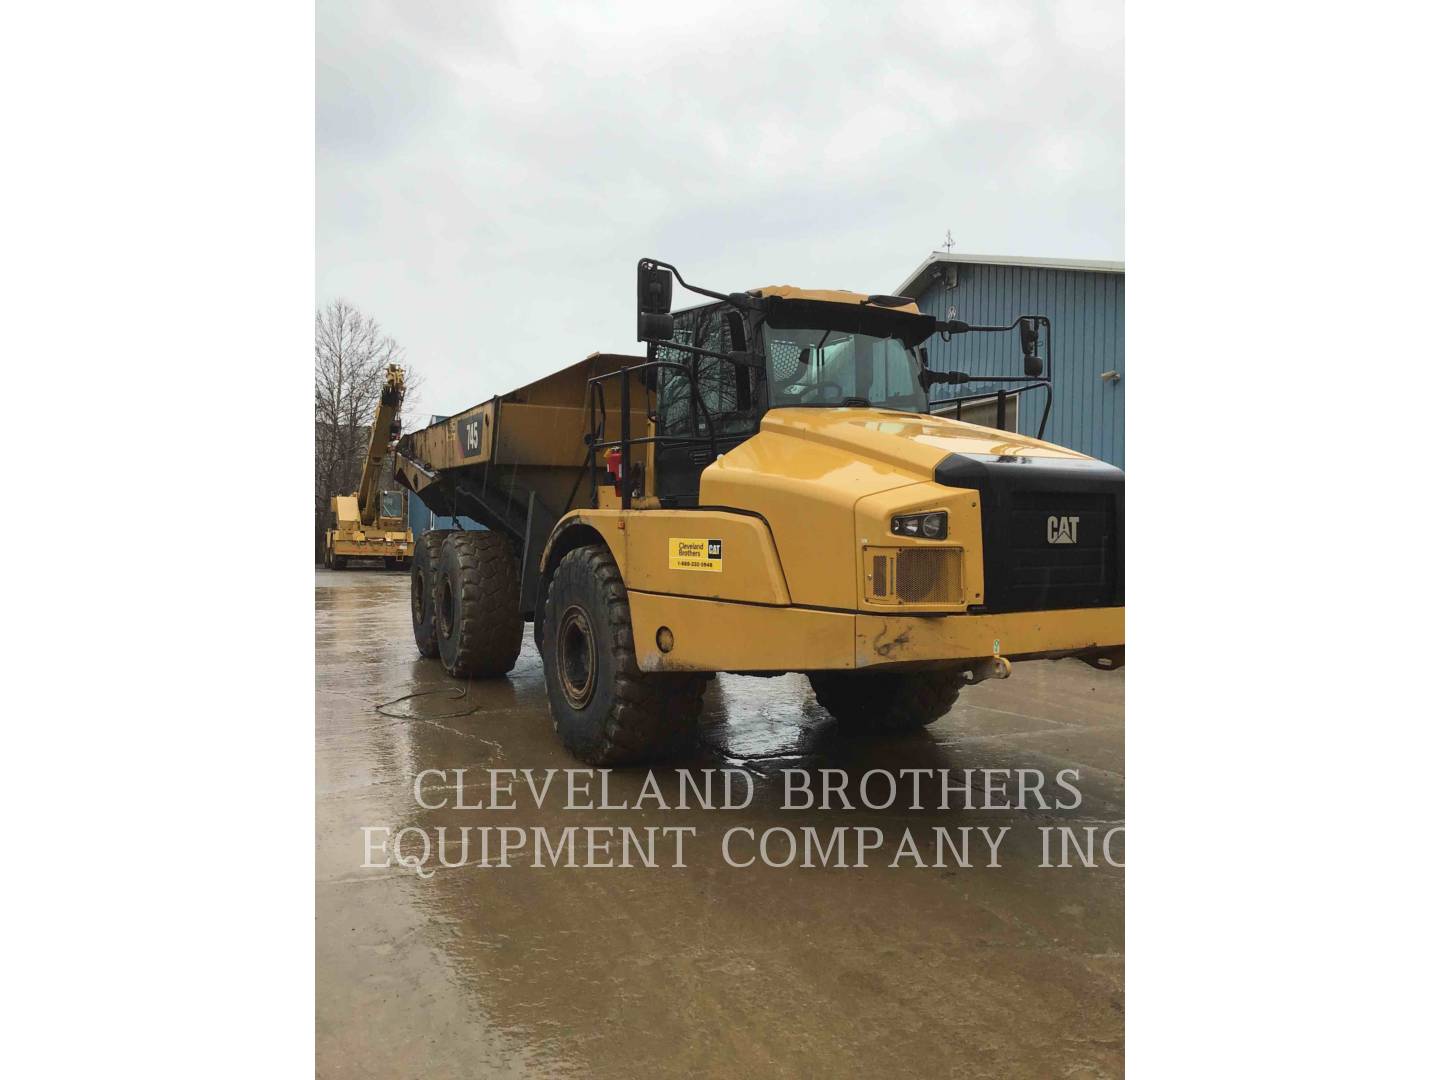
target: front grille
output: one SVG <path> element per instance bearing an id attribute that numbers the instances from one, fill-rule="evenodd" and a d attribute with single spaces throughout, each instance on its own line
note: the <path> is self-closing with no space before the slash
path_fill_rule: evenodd
<path id="1" fill-rule="evenodd" d="M 987 608 L 994 610 L 1029 611 L 1102 606 L 1119 603 L 1120 553 L 1115 500 L 1112 495 L 1075 492 L 1055 493 L 1012 491 L 1008 509 L 997 511 L 1009 518 L 1002 524 L 1008 540 L 1003 551 L 993 552 L 1004 567 L 1003 585 L 997 591 L 990 588 L 992 554 L 988 529 L 986 550 Z"/>
<path id="2" fill-rule="evenodd" d="M 1123 605 L 1124 475 L 1121 470 L 1093 459 L 951 454 L 936 466 L 935 481 L 948 487 L 973 489 L 979 494 L 983 543 L 984 611 L 998 613 Z"/>
<path id="3" fill-rule="evenodd" d="M 873 560 L 872 595 L 878 598 L 888 597 L 889 591 L 887 581 L 887 559 L 882 555 L 876 555 Z"/>
<path id="4" fill-rule="evenodd" d="M 961 573 L 962 554 L 960 548 L 902 548 L 897 552 L 895 581 L 897 599 L 903 603 L 930 604 L 959 604 L 963 602 L 963 583 Z"/>

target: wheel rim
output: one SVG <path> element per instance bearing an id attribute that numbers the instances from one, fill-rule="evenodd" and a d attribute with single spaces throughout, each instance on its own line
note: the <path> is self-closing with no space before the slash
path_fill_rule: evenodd
<path id="1" fill-rule="evenodd" d="M 451 636 L 454 624 L 454 596 L 448 576 L 440 578 L 440 591 L 436 614 L 441 636 L 447 639 Z"/>
<path id="2" fill-rule="evenodd" d="M 581 709 L 593 698 L 596 679 L 596 649 L 590 621 L 584 609 L 578 606 L 571 606 L 562 617 L 557 634 L 560 683 L 565 697 L 572 708 Z"/>

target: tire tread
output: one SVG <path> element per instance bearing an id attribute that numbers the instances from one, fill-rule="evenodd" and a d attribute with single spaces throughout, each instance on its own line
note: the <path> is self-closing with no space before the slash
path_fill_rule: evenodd
<path id="1" fill-rule="evenodd" d="M 417 648 L 421 655 L 428 658 L 439 657 L 439 649 L 435 621 L 435 584 L 445 537 L 449 535 L 452 530 L 431 530 L 422 534 L 416 544 L 411 568 L 412 582 L 412 622 Z M 415 579 L 417 573 L 420 577 L 419 586 L 425 601 L 426 616 L 418 623 L 413 617 L 413 593 L 417 586 Z"/>
<path id="2" fill-rule="evenodd" d="M 459 608 L 453 643 L 439 640 L 441 659 L 448 673 L 457 677 L 496 677 L 508 674 L 514 667 L 520 652 L 523 629 L 520 607 L 518 568 L 509 542 L 502 534 L 491 531 L 454 531 L 445 537 L 440 566 L 441 574 L 446 573 L 446 555 L 453 552 L 459 576 Z M 441 575 L 437 574 L 431 601 L 438 613 Z"/>
<path id="3" fill-rule="evenodd" d="M 601 723 L 597 739 L 585 745 L 568 745 L 573 754 L 594 765 L 634 764 L 686 752 L 696 740 L 704 692 L 710 678 L 704 673 L 642 673 L 637 664 L 627 591 L 621 573 L 609 551 L 598 545 L 586 545 L 567 552 L 556 569 L 545 598 L 546 671 L 552 711 L 570 707 L 558 687 L 554 639 L 560 620 L 562 599 L 568 600 L 567 593 L 580 592 L 592 581 L 598 584 L 603 609 L 601 613 L 608 625 L 615 676 L 612 702 Z"/>
<path id="4" fill-rule="evenodd" d="M 952 670 L 888 673 L 880 672 L 823 671 L 809 673 L 808 678 L 817 700 L 845 729 L 860 734 L 894 734 L 916 729 L 935 722 L 950 711 L 965 683 L 963 670 Z"/>

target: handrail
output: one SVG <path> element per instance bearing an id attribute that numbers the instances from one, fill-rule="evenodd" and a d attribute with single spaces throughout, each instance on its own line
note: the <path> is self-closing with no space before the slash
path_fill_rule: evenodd
<path id="1" fill-rule="evenodd" d="M 978 401 L 994 397 L 997 401 L 997 422 L 1003 429 L 1004 417 L 1000 410 L 1003 409 L 1002 399 L 1011 394 L 1018 395 L 1026 391 L 1043 388 L 1048 392 L 1045 405 L 1035 438 L 1043 439 L 1053 403 L 1053 385 L 1048 379 L 1044 381 L 1037 381 L 1009 390 L 1002 388 L 997 391 L 941 399 L 929 403 L 932 410 L 937 405 Z M 978 378 L 971 381 L 982 381 Z M 959 411 L 957 407 L 957 419 Z"/>
<path id="2" fill-rule="evenodd" d="M 718 456 L 718 444 L 714 421 L 701 393 L 695 373 L 689 367 L 672 361 L 648 360 L 643 363 L 590 377 L 587 381 L 590 391 L 589 401 L 591 430 L 586 439 L 589 449 L 587 463 L 592 479 L 592 502 L 597 496 L 594 478 L 595 468 L 595 453 L 598 448 L 619 447 L 621 452 L 618 479 L 621 490 L 622 509 L 629 509 L 631 504 L 629 450 L 631 445 L 666 442 L 686 443 L 707 442 L 712 458 Z M 630 377 L 633 373 L 668 367 L 681 372 L 689 382 L 693 399 L 699 406 L 704 419 L 708 438 L 704 439 L 681 436 L 646 436 L 631 438 L 629 432 L 630 402 Z M 606 411 L 603 386 L 604 380 L 620 377 L 620 440 L 604 441 Z M 712 354 L 717 359 L 741 366 L 740 362 L 728 357 Z M 600 409 L 598 426 L 595 407 L 598 394 Z"/>

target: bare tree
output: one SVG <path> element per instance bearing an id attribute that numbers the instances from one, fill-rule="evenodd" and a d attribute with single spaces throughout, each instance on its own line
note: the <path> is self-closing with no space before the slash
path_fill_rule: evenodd
<path id="1" fill-rule="evenodd" d="M 405 351 L 370 318 L 340 298 L 315 311 L 315 500 L 317 535 L 326 527 L 331 496 L 354 492 L 358 487 L 363 458 L 388 364 L 402 364 Z M 420 381 L 407 367 L 407 397 Z"/>

